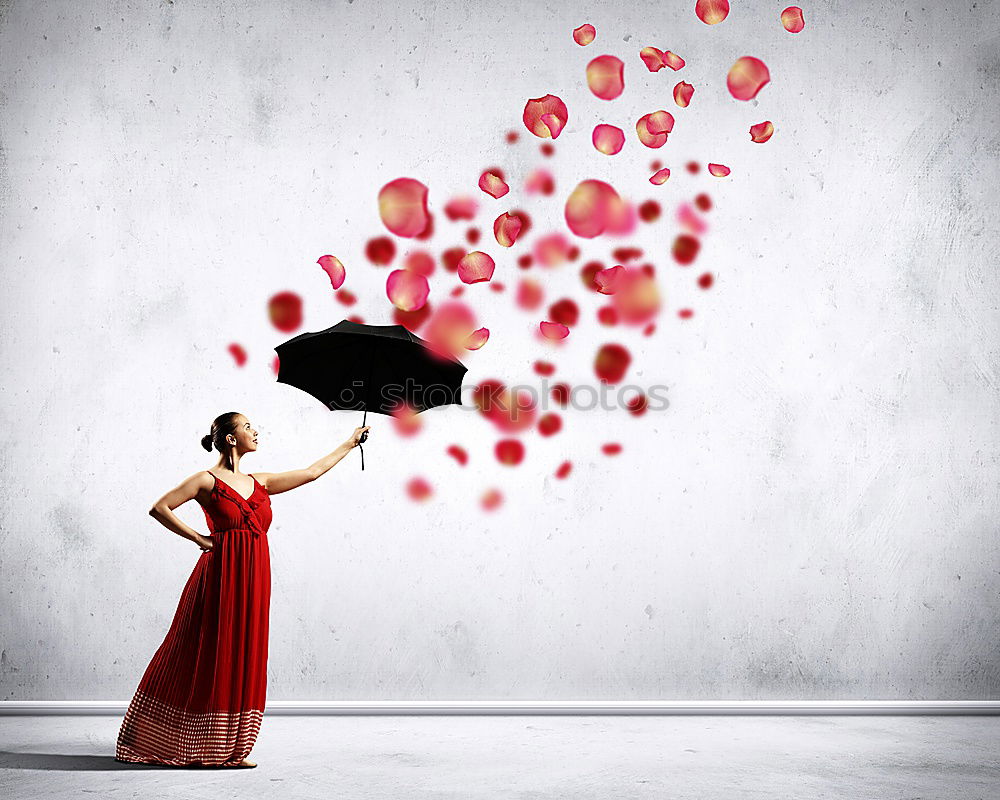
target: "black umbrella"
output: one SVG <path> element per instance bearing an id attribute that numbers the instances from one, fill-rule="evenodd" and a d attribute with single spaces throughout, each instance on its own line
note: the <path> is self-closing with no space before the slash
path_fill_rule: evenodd
<path id="1" fill-rule="evenodd" d="M 467 368 L 454 358 L 434 350 L 431 345 L 401 325 L 368 325 L 344 320 L 323 331 L 302 333 L 274 347 L 279 357 L 279 372 L 276 381 L 301 389 L 321 401 L 331 410 L 365 410 L 363 425 L 369 412 L 391 415 L 402 402 L 418 413 L 433 407 L 451 404 L 461 405 L 461 384 Z M 362 434 L 361 443 L 367 439 L 367 431 Z M 364 459 L 362 446 L 361 451 L 363 470 Z"/>

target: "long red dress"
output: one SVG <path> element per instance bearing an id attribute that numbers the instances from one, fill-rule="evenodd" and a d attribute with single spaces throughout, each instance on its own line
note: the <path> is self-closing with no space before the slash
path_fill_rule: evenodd
<path id="1" fill-rule="evenodd" d="M 246 499 L 212 473 L 215 484 L 206 502 L 199 496 L 214 542 L 213 550 L 202 552 L 183 590 L 171 626 L 147 668 L 124 717 L 116 745 L 116 761 L 174 765 L 195 764 L 229 766 L 241 763 L 255 744 L 265 706 L 270 588 L 270 558 L 267 532 L 272 518 L 269 494 L 254 477 L 254 491 Z"/>

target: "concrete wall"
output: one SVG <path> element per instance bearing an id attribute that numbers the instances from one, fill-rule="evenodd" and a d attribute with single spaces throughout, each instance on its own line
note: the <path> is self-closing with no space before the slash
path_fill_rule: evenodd
<path id="1" fill-rule="evenodd" d="M 475 193 L 480 170 L 497 163 L 513 177 L 510 197 L 485 203 L 478 220 L 488 240 L 493 216 L 517 204 L 532 211 L 538 234 L 560 226 L 563 200 L 581 178 L 607 179 L 632 200 L 662 199 L 666 215 L 631 238 L 656 266 L 666 305 L 655 336 L 599 326 L 576 272 L 587 258 L 611 259 L 607 240 L 582 240 L 579 262 L 542 273 L 551 299 L 575 296 L 585 315 L 558 356 L 531 335 L 539 318 L 512 305 L 516 254 L 494 252 L 506 294 L 469 286 L 492 341 L 467 357 L 468 381 L 532 382 L 531 361 L 552 356 L 572 384 L 593 383 L 594 348 L 618 340 L 634 353 L 629 382 L 669 386 L 670 408 L 656 413 L 568 410 L 558 437 L 526 436 L 528 458 L 516 469 L 497 464 L 491 449 L 501 434 L 470 409 L 431 410 L 419 437 L 404 438 L 378 417 L 361 473 L 356 452 L 316 483 L 273 498 L 270 698 L 345 699 L 1000 698 L 998 299 L 998 37 L 996 4 L 838 3 L 805 6 L 806 31 L 789 35 L 777 22 L 782 3 L 739 2 L 724 23 L 708 28 L 693 16 L 693 3 L 374 3 L 12 2 L 0 4 L 0 258 L 3 264 L 0 555 L 0 691 L 5 699 L 128 698 L 165 632 L 199 550 L 146 516 L 152 502 L 186 475 L 215 463 L 198 445 L 216 414 L 238 408 L 259 426 L 260 449 L 243 471 L 302 468 L 345 439 L 362 415 L 329 410 L 273 379 L 271 348 L 287 337 L 268 323 L 266 300 L 283 289 L 306 297 L 304 330 L 319 330 L 352 313 L 386 325 L 385 271 L 364 264 L 365 239 L 382 233 L 375 197 L 384 182 L 405 175 L 427 182 L 438 227 L 432 251 L 462 243 L 463 228 L 440 213 L 452 194 Z M 670 259 L 676 205 L 703 190 L 715 199 L 700 257 L 686 272 Z M 519 120 L 526 99 L 551 92 L 568 102 L 571 122 L 547 160 Z M 626 94 L 612 103 L 593 98 L 583 81 L 586 61 L 607 52 L 625 59 Z M 765 59 L 773 81 L 749 104 L 728 97 L 725 72 L 743 54 Z M 634 119 L 662 107 L 679 119 L 667 147 L 648 151 L 634 139 Z M 315 259 L 329 252 L 344 260 L 358 305 L 337 304 Z M 637 54 L 647 43 L 682 54 L 686 72 L 648 74 Z M 624 127 L 628 144 L 614 159 L 592 150 L 589 130 L 599 121 Z M 558 182 L 553 198 L 527 197 L 519 182 L 530 167 L 545 164 Z M 689 159 L 732 166 L 727 180 L 684 172 Z M 681 78 L 697 86 L 690 109 L 674 108 L 669 90 Z M 427 503 L 409 501 L 403 487 L 416 474 L 435 487 Z M 778 130 L 767 145 L 750 143 L 747 127 L 768 118 Z M 675 171 L 663 188 L 646 183 L 654 157 Z M 582 49 L 569 36 L 584 21 L 596 25 L 598 40 Z M 489 486 L 504 492 L 505 505 L 488 514 L 477 503 Z M 443 452 L 454 441 L 471 451 L 464 470 Z M 192 502 L 178 513 L 205 531 L 203 512 Z M 250 357 L 240 369 L 225 348 L 240 342 Z M 564 457 L 576 465 L 566 481 L 551 474 Z M 693 284 L 706 269 L 718 277 L 708 293 Z M 601 455 L 604 441 L 622 442 L 620 456 Z"/>

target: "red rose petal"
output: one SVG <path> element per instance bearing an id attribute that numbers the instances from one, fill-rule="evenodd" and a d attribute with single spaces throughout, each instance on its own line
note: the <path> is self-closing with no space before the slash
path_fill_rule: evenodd
<path id="1" fill-rule="evenodd" d="M 384 236 L 371 238 L 366 244 L 365 252 L 366 256 L 373 265 L 380 266 L 384 266 L 390 264 L 394 257 L 396 252 L 395 244 L 391 238 Z"/>
<path id="2" fill-rule="evenodd" d="M 690 319 L 693 315 L 694 311 L 688 308 L 678 310 L 678 317 L 682 319 Z"/>
<path id="3" fill-rule="evenodd" d="M 481 234 L 478 228 L 469 228 L 466 232 L 466 238 L 467 242 L 471 245 L 475 245 L 479 241 Z"/>
<path id="4" fill-rule="evenodd" d="M 498 244 L 504 247 L 510 247 L 516 242 L 522 226 L 521 218 L 506 212 L 496 218 L 493 225 L 494 236 Z"/>
<path id="5" fill-rule="evenodd" d="M 696 161 L 691 161 L 686 164 L 687 171 L 691 174 L 697 174 L 700 169 L 700 165 Z"/>
<path id="6" fill-rule="evenodd" d="M 457 445 L 451 445 L 447 448 L 446 452 L 458 461 L 460 465 L 465 466 L 468 461 L 468 455 L 464 448 Z"/>
<path id="7" fill-rule="evenodd" d="M 698 277 L 698 284 L 700 288 L 705 289 L 710 289 L 714 282 L 714 278 L 712 274 L 707 272 Z"/>
<path id="8" fill-rule="evenodd" d="M 649 182 L 655 185 L 661 185 L 669 179 L 671 173 L 669 168 L 662 168 L 657 171 L 649 178 Z"/>
<path id="9" fill-rule="evenodd" d="M 673 90 L 674 101 L 678 106 L 683 108 L 689 105 L 695 89 L 692 85 L 682 81 L 676 84 Z"/>
<path id="10" fill-rule="evenodd" d="M 549 311 L 549 318 L 554 322 L 571 327 L 577 323 L 579 316 L 579 308 L 573 300 L 568 298 L 563 298 L 550 306 Z"/>
<path id="11" fill-rule="evenodd" d="M 650 46 L 646 46 L 640 52 L 640 58 L 650 72 L 656 72 L 666 66 L 664 59 L 665 54 L 657 48 Z"/>
<path id="12" fill-rule="evenodd" d="M 422 307 L 426 302 L 429 292 L 429 285 L 427 279 L 421 274 L 404 269 L 397 269 L 389 274 L 386 284 L 386 293 L 390 301 L 399 309 L 405 311 L 415 311 Z"/>
<path id="13" fill-rule="evenodd" d="M 502 505 L 503 499 L 503 494 L 498 488 L 490 488 L 481 496 L 480 503 L 481 507 L 487 511 L 492 511 Z"/>
<path id="14" fill-rule="evenodd" d="M 633 396 L 627 401 L 626 406 L 628 412 L 634 416 L 640 416 L 644 414 L 648 407 L 648 400 L 645 394 L 641 393 Z"/>
<path id="15" fill-rule="evenodd" d="M 563 324 L 546 321 L 542 321 L 539 326 L 541 334 L 548 339 L 555 340 L 565 339 L 569 333 L 569 328 Z"/>
<path id="16" fill-rule="evenodd" d="M 581 281 L 586 288 L 592 291 L 597 292 L 599 288 L 594 280 L 596 274 L 605 267 L 600 261 L 591 261 L 584 265 L 580 272 Z"/>
<path id="17" fill-rule="evenodd" d="M 541 284 L 530 278 L 522 278 L 519 283 L 516 298 L 517 306 L 524 310 L 529 311 L 538 308 L 543 301 L 544 291 Z"/>
<path id="18" fill-rule="evenodd" d="M 764 62 L 754 57 L 745 56 L 738 59 L 730 69 L 727 75 L 727 87 L 733 97 L 739 100 L 747 101 L 753 99 L 758 93 L 770 80 L 770 74 Z"/>
<path id="19" fill-rule="evenodd" d="M 632 360 L 629 352 L 624 346 L 614 343 L 608 343 L 599 348 L 594 361 L 594 371 L 599 379 L 608 383 L 617 383 L 622 380 Z"/>
<path id="20" fill-rule="evenodd" d="M 611 297 L 613 306 L 620 320 L 629 325 L 645 324 L 658 314 L 661 306 L 660 294 L 654 277 L 645 270 L 628 267 L 616 282 L 615 292 Z"/>
<path id="21" fill-rule="evenodd" d="M 643 202 L 639 209 L 639 215 L 642 220 L 647 223 L 651 223 L 657 220 L 661 215 L 661 206 L 656 200 L 648 200 Z"/>
<path id="22" fill-rule="evenodd" d="M 804 21 L 802 9 L 796 6 L 791 6 L 783 10 L 780 16 L 781 22 L 786 31 L 793 33 L 800 33 L 804 28 Z"/>
<path id="23" fill-rule="evenodd" d="M 618 321 L 618 314 L 613 306 L 604 306 L 599 308 L 597 314 L 598 320 L 602 325 L 609 326 L 617 325 Z"/>
<path id="24" fill-rule="evenodd" d="M 413 237 L 425 230 L 429 222 L 427 206 L 427 187 L 419 181 L 409 178 L 398 178 L 384 185 L 378 195 L 379 212 L 383 223 L 393 234 L 403 237 Z"/>
<path id="25" fill-rule="evenodd" d="M 600 152 L 606 155 L 614 155 L 620 152 L 624 145 L 625 139 L 624 132 L 619 128 L 615 126 L 607 124 L 600 124 L 594 127 L 592 135 L 592 142 L 594 147 Z"/>
<path id="26" fill-rule="evenodd" d="M 481 174 L 478 184 L 480 189 L 494 198 L 498 198 L 506 195 L 509 191 L 509 186 L 502 178 L 492 172 L 486 171 Z"/>
<path id="27" fill-rule="evenodd" d="M 613 100 L 622 94 L 624 88 L 623 75 L 624 64 L 622 60 L 612 55 L 602 55 L 591 60 L 586 69 L 586 75 L 588 86 L 594 95 L 604 100 Z"/>
<path id="28" fill-rule="evenodd" d="M 559 479 L 563 479 L 567 477 L 572 469 L 572 465 L 570 461 L 563 461 L 557 469 L 555 473 L 555 477 Z"/>
<path id="29" fill-rule="evenodd" d="M 632 247 L 621 247 L 613 250 L 612 254 L 617 261 L 622 262 L 632 261 L 642 257 L 643 252 L 640 248 Z"/>
<path id="30" fill-rule="evenodd" d="M 770 139 L 774 132 L 774 125 L 769 121 L 765 121 L 752 126 L 749 130 L 751 138 L 754 143 L 765 143 Z"/>
<path id="31" fill-rule="evenodd" d="M 585 46 L 594 41 L 596 35 L 596 31 L 593 25 L 589 24 L 584 24 L 573 30 L 573 39 L 578 45 Z"/>
<path id="32" fill-rule="evenodd" d="M 696 237 L 682 233 L 675 238 L 672 248 L 672 253 L 673 257 L 679 264 L 684 265 L 690 264 L 695 260 L 700 249 L 700 242 Z"/>
<path id="33" fill-rule="evenodd" d="M 727 177 L 731 172 L 729 167 L 721 164 L 709 163 L 708 166 L 708 170 L 710 174 L 716 177 Z"/>
<path id="34" fill-rule="evenodd" d="M 536 414 L 536 400 L 532 394 L 523 390 L 511 390 L 499 381 L 490 379 L 480 383 L 473 391 L 473 401 L 482 415 L 502 431 L 511 432 L 526 430 L 534 425 Z"/>
<path id="35" fill-rule="evenodd" d="M 402 325 L 412 332 L 417 333 L 421 327 L 430 316 L 433 309 L 429 302 L 419 309 L 411 312 L 405 312 L 393 306 L 393 320 L 394 324 Z"/>
<path id="36" fill-rule="evenodd" d="M 411 271 L 426 277 L 431 277 L 435 270 L 435 262 L 433 257 L 430 253 L 420 250 L 409 252 L 404 260 L 404 268 Z"/>
<path id="37" fill-rule="evenodd" d="M 319 258 L 317 262 L 327 274 L 330 280 L 332 288 L 336 290 L 342 286 L 346 277 L 346 271 L 339 259 L 331 255 L 324 255 Z"/>
<path id="38" fill-rule="evenodd" d="M 622 452 L 622 445 L 618 443 L 607 443 L 601 446 L 602 452 L 607 455 L 616 455 Z"/>
<path id="39" fill-rule="evenodd" d="M 497 442 L 495 446 L 495 454 L 498 461 L 502 464 L 509 466 L 515 466 L 521 463 L 524 457 L 525 448 L 522 442 L 516 439 L 504 439 Z"/>
<path id="40" fill-rule="evenodd" d="M 528 100 L 523 111 L 522 119 L 527 129 L 540 138 L 557 138 L 560 131 L 564 128 L 568 118 L 568 111 L 562 100 L 556 96 L 548 94 L 542 97 Z M 558 120 L 557 130 L 553 132 L 542 118 L 546 115 L 550 115 Z"/>
<path id="41" fill-rule="evenodd" d="M 406 491 L 410 498 L 415 501 L 424 501 L 432 495 L 433 491 L 430 483 L 423 478 L 419 477 L 415 477 L 406 483 Z"/>
<path id="42" fill-rule="evenodd" d="M 494 272 L 495 262 L 489 255 L 481 251 L 474 251 L 465 255 L 458 264 L 458 274 L 461 281 L 467 285 L 490 280 Z"/>
<path id="43" fill-rule="evenodd" d="M 535 361 L 533 366 L 536 373 L 540 375 L 547 376 L 554 374 L 555 370 L 555 365 L 549 362 L 538 360 Z"/>
<path id="44" fill-rule="evenodd" d="M 445 206 L 444 212 L 450 221 L 466 220 L 471 220 L 475 217 L 478 207 L 478 203 L 474 198 L 466 196 L 452 198 Z"/>
<path id="45" fill-rule="evenodd" d="M 454 356 L 463 352 L 469 335 L 476 327 L 475 315 L 469 306 L 459 301 L 449 301 L 436 308 L 428 320 L 422 335 L 432 348 Z"/>
<path id="46" fill-rule="evenodd" d="M 695 205 L 703 212 L 708 212 L 712 207 L 712 202 L 710 196 L 704 193 L 701 193 L 695 197 Z"/>
<path id="47" fill-rule="evenodd" d="M 526 177 L 524 183 L 525 190 L 529 195 L 540 194 L 548 196 L 554 193 L 555 189 L 555 183 L 552 174 L 547 170 L 543 168 L 536 168 L 529 173 Z"/>
<path id="48" fill-rule="evenodd" d="M 342 289 L 334 295 L 335 297 L 342 305 L 349 306 L 353 305 L 357 299 L 353 293 L 346 289 Z"/>
<path id="49" fill-rule="evenodd" d="M 390 415 L 393 427 L 396 433 L 405 437 L 411 437 L 416 435 L 423 427 L 423 421 L 418 412 L 404 403 L 396 407 Z"/>
<path id="50" fill-rule="evenodd" d="M 594 278 L 594 282 L 598 287 L 598 292 L 606 295 L 610 295 L 615 293 L 619 281 L 625 273 L 625 266 L 617 265 L 611 268 L 602 270 L 597 273 Z"/>
<path id="51" fill-rule="evenodd" d="M 613 187 L 602 181 L 590 179 L 580 182 L 566 201 L 564 212 L 567 225 L 573 233 L 584 238 L 594 238 L 605 232 L 614 218 L 620 211 L 622 204 L 621 199 Z"/>
<path id="52" fill-rule="evenodd" d="M 664 54 L 663 58 L 665 65 L 675 71 L 679 70 L 684 67 L 686 63 L 684 59 L 668 50 Z"/>
<path id="53" fill-rule="evenodd" d="M 539 420 L 537 428 L 540 434 L 547 437 L 558 433 L 562 427 L 562 419 L 558 414 L 550 412 L 543 415 Z"/>
<path id="54" fill-rule="evenodd" d="M 459 262 L 465 256 L 467 252 L 466 248 L 460 247 L 454 247 L 443 251 L 441 255 L 441 261 L 445 270 L 451 272 L 457 272 Z"/>
<path id="55" fill-rule="evenodd" d="M 702 22 L 708 25 L 712 25 L 717 24 L 725 19 L 728 15 L 730 9 L 728 0 L 697 0 L 695 8 L 695 13 Z"/>
<path id="56" fill-rule="evenodd" d="M 289 291 L 284 291 L 276 294 L 271 297 L 268 304 L 269 319 L 276 329 L 286 333 L 294 331 L 300 327 L 303 317 L 303 305 L 302 298 L 296 293 Z"/>
<path id="57" fill-rule="evenodd" d="M 551 396 L 554 402 L 563 407 L 567 406 L 569 402 L 571 394 L 570 387 L 564 383 L 557 383 L 551 389 Z"/>
<path id="58" fill-rule="evenodd" d="M 478 329 L 468 336 L 464 347 L 468 350 L 478 350 L 488 341 L 490 332 L 488 328 L 483 327 Z"/>
<path id="59" fill-rule="evenodd" d="M 561 233 L 556 232 L 536 239 L 533 250 L 535 258 L 542 267 L 556 267 L 568 260 L 570 256 L 571 246 L 566 237 Z"/>
<path id="60" fill-rule="evenodd" d="M 228 351 L 233 357 L 238 367 L 243 367 L 247 360 L 247 354 L 245 349 L 237 343 L 233 343 L 228 346 Z"/>

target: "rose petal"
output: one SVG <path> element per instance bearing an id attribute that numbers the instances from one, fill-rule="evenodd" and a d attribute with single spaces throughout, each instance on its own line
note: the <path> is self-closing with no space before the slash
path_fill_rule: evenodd
<path id="1" fill-rule="evenodd" d="M 430 253 L 420 250 L 409 252 L 404 260 L 404 268 L 411 271 L 426 277 L 431 277 L 435 270 L 435 262 L 433 257 Z"/>
<path id="2" fill-rule="evenodd" d="M 646 411 L 648 407 L 648 399 L 644 393 L 640 393 L 632 396 L 626 403 L 626 407 L 629 413 L 635 416 L 642 416 Z"/>
<path id="3" fill-rule="evenodd" d="M 536 168 L 529 173 L 525 179 L 525 190 L 529 195 L 540 193 L 547 196 L 552 194 L 555 190 L 555 183 L 552 174 L 547 170 L 543 168 Z"/>
<path id="4" fill-rule="evenodd" d="M 620 152 L 625 142 L 625 136 L 623 131 L 619 128 L 615 126 L 607 124 L 599 124 L 593 129 L 592 138 L 592 142 L 595 148 L 600 152 L 606 155 L 614 155 Z"/>
<path id="5" fill-rule="evenodd" d="M 697 0 L 695 9 L 695 13 L 701 21 L 708 25 L 714 25 L 724 20 L 728 15 L 730 8 L 728 0 Z"/>
<path id="6" fill-rule="evenodd" d="M 409 178 L 398 178 L 384 185 L 378 195 L 379 212 L 383 223 L 393 234 L 403 237 L 413 237 L 423 232 L 429 224 L 427 205 L 427 187 L 419 181 Z"/>
<path id="7" fill-rule="evenodd" d="M 558 137 L 565 125 L 565 120 L 554 113 L 546 113 L 541 115 L 540 121 L 551 133 L 553 139 Z"/>
<path id="8" fill-rule="evenodd" d="M 502 382 L 491 379 L 481 382 L 473 391 L 473 401 L 482 415 L 491 422 L 501 431 L 510 432 L 525 430 L 533 426 L 536 418 L 536 399 L 533 394 L 524 390 L 510 390 Z"/>
<path id="9" fill-rule="evenodd" d="M 516 297 L 516 302 L 519 308 L 528 311 L 533 310 L 539 307 L 543 301 L 544 297 L 544 291 L 540 283 L 531 278 L 523 278 L 519 281 Z"/>
<path id="10" fill-rule="evenodd" d="M 668 50 L 664 53 L 663 58 L 665 65 L 675 71 L 679 70 L 684 67 L 686 63 L 684 59 Z"/>
<path id="11" fill-rule="evenodd" d="M 395 244 L 392 239 L 386 236 L 381 236 L 370 239 L 366 244 L 365 252 L 366 256 L 373 265 L 380 266 L 384 266 L 390 264 L 395 255 L 396 249 Z"/>
<path id="12" fill-rule="evenodd" d="M 406 487 L 407 493 L 412 500 L 420 502 L 425 500 L 431 496 L 433 492 L 431 485 L 428 481 L 421 477 L 415 477 L 407 482 Z"/>
<path id="13" fill-rule="evenodd" d="M 494 198 L 498 198 L 506 195 L 509 191 L 509 186 L 502 178 L 491 172 L 487 171 L 481 174 L 478 184 L 480 189 Z"/>
<path id="14" fill-rule="evenodd" d="M 729 167 L 721 164 L 709 163 L 708 166 L 708 170 L 710 174 L 716 177 L 727 177 L 731 172 Z"/>
<path id="15" fill-rule="evenodd" d="M 302 323 L 303 315 L 303 302 L 301 296 L 291 291 L 284 291 L 276 294 L 271 297 L 268 304 L 269 319 L 276 329 L 286 333 L 291 332 L 299 328 Z"/>
<path id="16" fill-rule="evenodd" d="M 402 325 L 414 333 L 418 333 L 421 327 L 430 316 L 433 310 L 430 302 L 426 302 L 424 306 L 412 312 L 405 312 L 393 306 L 393 320 L 394 324 Z"/>
<path id="17" fill-rule="evenodd" d="M 680 264 L 685 266 L 693 262 L 696 258 L 700 248 L 700 241 L 694 236 L 682 234 L 675 238 L 672 248 L 672 254 L 675 260 Z"/>
<path id="18" fill-rule="evenodd" d="M 655 185 L 661 185 L 669 179 L 671 173 L 669 168 L 662 168 L 656 172 L 649 178 L 649 182 Z"/>
<path id="19" fill-rule="evenodd" d="M 573 30 L 573 39 L 578 45 L 585 46 L 594 41 L 596 34 L 594 26 L 590 24 L 584 24 Z"/>
<path id="20" fill-rule="evenodd" d="M 543 320 L 540 324 L 540 331 L 542 335 L 551 340 L 558 340 L 565 339 L 569 333 L 569 328 L 562 324 Z"/>
<path id="21" fill-rule="evenodd" d="M 756 143 L 765 143 L 770 139 L 774 132 L 774 125 L 769 121 L 765 121 L 752 126 L 749 131 L 752 141 Z"/>
<path id="22" fill-rule="evenodd" d="M 640 248 L 634 247 L 620 247 L 615 249 L 611 252 L 616 261 L 623 262 L 633 261 L 642 257 L 643 252 Z"/>
<path id="23" fill-rule="evenodd" d="M 770 80 L 770 75 L 765 63 L 755 57 L 745 56 L 738 59 L 730 69 L 727 75 L 727 87 L 733 97 L 739 100 L 747 101 L 753 99 L 758 93 Z"/>
<path id="24" fill-rule="evenodd" d="M 701 193 L 695 197 L 695 204 L 700 211 L 705 212 L 711 211 L 712 203 L 710 196 L 704 193 Z"/>
<path id="25" fill-rule="evenodd" d="M 678 207 L 677 214 L 677 219 L 681 226 L 691 233 L 697 235 L 703 234 L 707 229 L 707 225 L 700 216 L 699 217 L 687 203 L 683 203 Z"/>
<path id="26" fill-rule="evenodd" d="M 562 100 L 556 96 L 549 94 L 542 97 L 527 100 L 523 113 L 522 118 L 527 129 L 540 138 L 557 138 L 560 131 L 564 128 L 568 118 L 568 111 Z M 547 115 L 551 115 L 557 119 L 559 123 L 555 132 L 541 118 Z"/>
<path id="27" fill-rule="evenodd" d="M 342 286 L 346 277 L 346 271 L 343 265 L 337 257 L 330 255 L 324 255 L 319 258 L 317 262 L 327 274 L 330 280 L 333 289 L 336 290 Z"/>
<path id="28" fill-rule="evenodd" d="M 640 206 L 639 213 L 641 219 L 647 223 L 651 223 L 657 220 L 661 215 L 661 207 L 659 203 L 654 200 L 647 200 Z"/>
<path id="29" fill-rule="evenodd" d="M 678 82 L 673 89 L 673 95 L 675 102 L 678 106 L 683 108 L 689 105 L 694 92 L 694 86 L 685 82 Z"/>
<path id="30" fill-rule="evenodd" d="M 507 211 L 496 218 L 493 225 L 494 236 L 498 244 L 504 247 L 511 247 L 516 241 L 522 226 L 522 221 L 518 216 L 512 215 Z"/>
<path id="31" fill-rule="evenodd" d="M 495 268 L 495 262 L 489 255 L 481 251 L 474 251 L 465 255 L 458 264 L 458 274 L 461 281 L 467 285 L 490 280 Z"/>
<path id="32" fill-rule="evenodd" d="M 572 468 L 572 463 L 569 461 L 563 461 L 557 469 L 555 473 L 555 477 L 559 479 L 563 479 L 568 476 Z"/>
<path id="33" fill-rule="evenodd" d="M 353 293 L 346 289 L 342 289 L 335 294 L 335 297 L 342 305 L 349 306 L 353 305 L 357 299 Z"/>
<path id="34" fill-rule="evenodd" d="M 401 403 L 394 409 L 390 415 L 392 422 L 393 428 L 397 434 L 406 437 L 410 437 L 416 435 L 423 428 L 423 421 L 416 409 L 412 408 L 405 403 Z"/>
<path id="35" fill-rule="evenodd" d="M 490 488 L 480 497 L 480 504 L 483 509 L 487 511 L 492 511 L 499 507 L 503 501 L 503 494 L 498 488 Z"/>
<path id="36" fill-rule="evenodd" d="M 566 237 L 562 233 L 556 232 L 536 239 L 533 250 L 535 258 L 542 267 L 553 267 L 561 265 L 569 259 L 571 246 Z"/>
<path id="37" fill-rule="evenodd" d="M 523 461 L 525 449 L 521 441 L 514 439 L 505 439 L 497 442 L 495 446 L 495 454 L 498 461 L 507 466 L 515 466 Z"/>
<path id="38" fill-rule="evenodd" d="M 564 298 L 550 306 L 548 316 L 553 322 L 567 326 L 572 326 L 577 323 L 579 316 L 579 308 L 573 300 L 568 298 Z"/>
<path id="39" fill-rule="evenodd" d="M 535 360 L 533 367 L 535 372 L 540 375 L 547 376 L 554 374 L 555 370 L 555 365 L 550 362 L 539 360 Z"/>
<path id="40" fill-rule="evenodd" d="M 659 110 L 646 115 L 646 127 L 649 133 L 655 135 L 663 133 L 669 134 L 673 129 L 675 122 L 674 117 L 668 112 L 664 110 Z"/>
<path id="41" fill-rule="evenodd" d="M 468 455 L 464 448 L 457 445 L 451 445 L 447 448 L 446 452 L 453 457 L 463 466 L 465 466 L 468 460 Z"/>
<path id="42" fill-rule="evenodd" d="M 618 286 L 618 282 L 625 273 L 625 268 L 619 264 L 609 269 L 603 269 L 594 276 L 594 281 L 597 285 L 597 291 L 603 294 L 614 294 Z"/>
<path id="43" fill-rule="evenodd" d="M 622 60 L 612 55 L 602 55 L 591 60 L 586 69 L 586 75 L 588 86 L 594 95 L 605 100 L 613 100 L 622 94 L 624 88 L 623 75 L 624 64 Z"/>
<path id="44" fill-rule="evenodd" d="M 645 324 L 658 314 L 661 306 L 660 295 L 655 278 L 644 269 L 626 267 L 615 283 L 615 291 L 611 298 L 613 307 L 617 315 L 616 319 L 629 325 Z"/>
<path id="45" fill-rule="evenodd" d="M 618 443 L 604 443 L 601 448 L 602 452 L 607 455 L 615 455 L 619 454 L 622 450 L 622 445 Z"/>
<path id="46" fill-rule="evenodd" d="M 539 420 L 537 427 L 540 434 L 547 437 L 558 433 L 562 427 L 562 419 L 557 413 L 550 412 L 543 415 Z"/>
<path id="47" fill-rule="evenodd" d="M 399 309 L 405 311 L 412 311 L 417 310 L 425 304 L 429 293 L 429 285 L 426 277 L 418 273 L 404 269 L 399 269 L 391 272 L 387 279 L 386 286 L 386 293 L 391 302 Z"/>
<path id="48" fill-rule="evenodd" d="M 571 394 L 570 387 L 565 383 L 557 383 L 551 387 L 551 391 L 550 393 L 553 401 L 563 407 L 568 406 Z"/>
<path id="49" fill-rule="evenodd" d="M 598 309 L 597 316 L 600 323 L 607 326 L 612 326 L 618 324 L 618 315 L 613 306 L 604 306 Z"/>
<path id="50" fill-rule="evenodd" d="M 802 9 L 796 6 L 791 6 L 782 11 L 780 17 L 783 26 L 789 33 L 798 33 L 802 31 L 804 27 L 804 21 Z"/>
<path id="51" fill-rule="evenodd" d="M 478 350 L 488 341 L 490 332 L 488 328 L 483 327 L 476 330 L 467 337 L 465 345 L 465 349 L 470 350 Z"/>
<path id="52" fill-rule="evenodd" d="M 666 66 L 664 59 L 665 55 L 663 51 L 651 46 L 646 46 L 640 52 L 640 58 L 650 72 L 656 72 Z"/>
<path id="53" fill-rule="evenodd" d="M 244 366 L 247 360 L 247 354 L 245 349 L 238 343 L 232 343 L 227 348 L 229 352 L 233 357 L 238 367 Z"/>
<path id="54" fill-rule="evenodd" d="M 444 212 L 450 221 L 464 220 L 471 220 L 474 218 L 478 208 L 478 203 L 474 198 L 466 196 L 452 198 L 445 206 Z"/>
<path id="55" fill-rule="evenodd" d="M 566 201 L 564 214 L 567 225 L 574 234 L 586 238 L 594 238 L 602 234 L 619 212 L 622 201 L 613 187 L 602 181 L 590 179 L 579 183 Z"/>
<path id="56" fill-rule="evenodd" d="M 622 345 L 615 343 L 609 343 L 600 347 L 595 357 L 594 370 L 599 380 L 609 383 L 617 383 L 622 380 L 632 360 L 629 351 Z"/>
<path id="57" fill-rule="evenodd" d="M 698 279 L 698 284 L 700 288 L 706 290 L 712 287 L 714 283 L 714 276 L 710 273 L 703 273 Z"/>
<path id="58" fill-rule="evenodd" d="M 454 356 L 463 352 L 469 335 L 476 327 L 475 315 L 469 306 L 459 301 L 448 301 L 436 308 L 427 322 L 422 336 L 430 344 L 432 349 Z"/>

